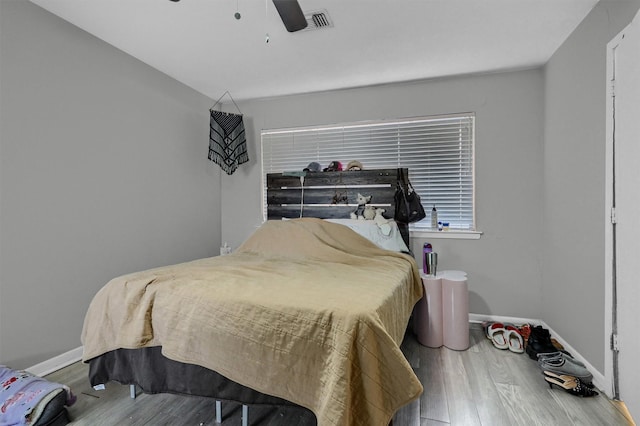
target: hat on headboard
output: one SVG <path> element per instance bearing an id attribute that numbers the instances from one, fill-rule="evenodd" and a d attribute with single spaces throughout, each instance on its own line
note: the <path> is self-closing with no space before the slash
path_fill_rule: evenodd
<path id="1" fill-rule="evenodd" d="M 307 167 L 303 169 L 303 171 L 312 172 L 320 172 L 321 170 L 321 165 L 317 162 L 311 162 Z"/>
<path id="2" fill-rule="evenodd" d="M 324 169 L 322 170 L 326 172 L 335 171 L 342 171 L 342 164 L 338 161 L 332 161 L 328 166 L 328 167 Z"/>
<path id="3" fill-rule="evenodd" d="M 361 162 L 356 160 L 351 160 L 347 165 L 347 166 L 346 170 L 350 171 L 359 170 L 363 170 L 363 166 Z"/>

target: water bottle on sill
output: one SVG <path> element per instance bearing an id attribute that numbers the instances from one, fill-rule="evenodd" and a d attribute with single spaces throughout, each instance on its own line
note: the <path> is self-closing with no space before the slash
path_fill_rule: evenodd
<path id="1" fill-rule="evenodd" d="M 434 204 L 431 213 L 431 227 L 434 231 L 435 230 L 438 228 L 438 214 L 435 206 Z"/>

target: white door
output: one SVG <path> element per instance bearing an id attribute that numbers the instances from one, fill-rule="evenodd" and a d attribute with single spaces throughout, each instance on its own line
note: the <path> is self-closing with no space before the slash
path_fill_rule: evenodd
<path id="1" fill-rule="evenodd" d="M 614 132 L 616 239 L 616 270 L 618 345 L 618 382 L 620 398 L 626 405 L 634 419 L 640 420 L 640 367 L 638 363 L 640 359 L 640 295 L 640 17 L 636 16 L 634 20 L 623 32 L 614 53 Z"/>

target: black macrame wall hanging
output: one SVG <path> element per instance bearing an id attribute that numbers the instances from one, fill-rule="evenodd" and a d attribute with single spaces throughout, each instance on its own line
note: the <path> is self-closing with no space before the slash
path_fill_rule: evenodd
<path id="1" fill-rule="evenodd" d="M 226 91 L 210 110 L 210 127 L 209 150 L 208 158 L 217 164 L 229 175 L 233 174 L 239 165 L 249 161 L 247 150 L 244 124 L 243 123 L 243 116 L 237 105 L 229 93 Z M 213 110 L 225 94 L 228 94 L 240 114 L 236 114 Z"/>

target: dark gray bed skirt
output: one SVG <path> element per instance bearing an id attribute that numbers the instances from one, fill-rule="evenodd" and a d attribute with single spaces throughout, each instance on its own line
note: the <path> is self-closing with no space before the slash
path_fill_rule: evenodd
<path id="1" fill-rule="evenodd" d="M 161 346 L 137 349 L 118 349 L 89 360 L 89 379 L 91 385 L 106 384 L 111 381 L 126 385 L 134 384 L 140 387 L 143 392 L 151 394 L 160 393 L 170 393 L 192 395 L 214 398 L 218 400 L 233 401 L 244 404 L 253 405 L 294 406 L 307 410 L 310 415 L 315 417 L 311 411 L 284 399 L 262 393 L 237 383 L 212 370 L 197 365 L 178 362 L 165 357 L 161 352 Z"/>

